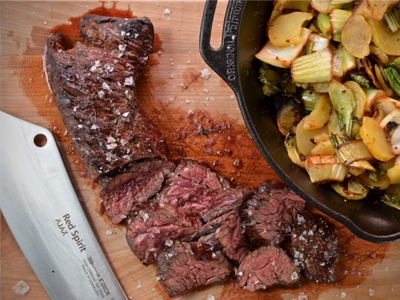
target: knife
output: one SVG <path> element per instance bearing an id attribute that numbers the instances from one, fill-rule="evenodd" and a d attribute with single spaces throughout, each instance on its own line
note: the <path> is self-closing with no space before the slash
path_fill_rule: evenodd
<path id="1" fill-rule="evenodd" d="M 54 138 L 49 130 L 22 120 L 0 111 L 0 207 L 5 219 L 17 242 L 32 268 L 52 299 L 108 299 L 112 300 L 127 299 L 104 255 L 98 243 L 80 204 L 64 166 Z"/>

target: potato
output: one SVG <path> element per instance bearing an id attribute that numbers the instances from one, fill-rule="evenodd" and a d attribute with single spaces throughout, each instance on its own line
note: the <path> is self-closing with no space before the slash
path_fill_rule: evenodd
<path id="1" fill-rule="evenodd" d="M 375 45 L 384 52 L 388 55 L 399 56 L 400 54 L 400 31 L 395 32 L 397 33 L 392 34 L 389 29 L 385 20 L 379 21 L 369 19 L 368 22 L 372 30 L 372 40 Z"/>
<path id="2" fill-rule="evenodd" d="M 335 150 L 331 142 L 328 140 L 329 141 L 324 141 L 320 143 L 319 143 L 311 150 L 311 154 L 315 156 L 322 155 L 335 155 Z"/>
<path id="3" fill-rule="evenodd" d="M 302 28 L 302 39 L 304 40 L 301 44 L 297 44 L 293 46 L 281 47 L 277 47 L 273 45 L 269 40 L 264 47 L 254 56 L 264 62 L 277 67 L 282 68 L 289 68 L 291 65 L 293 60 L 299 56 L 311 33 L 311 31 L 305 28 Z"/>
<path id="4" fill-rule="evenodd" d="M 382 20 L 385 14 L 389 9 L 390 8 L 398 2 L 400 1 L 396 0 L 364 0 L 354 9 L 354 13 L 361 15 L 369 19 L 373 19 L 378 21 Z"/>
<path id="5" fill-rule="evenodd" d="M 290 9 L 299 10 L 305 12 L 307 12 L 309 4 L 309 0 L 278 0 L 276 1 L 275 2 L 274 7 L 270 17 L 269 22 L 271 23 L 278 17 L 282 15 L 284 9 Z"/>
<path id="6" fill-rule="evenodd" d="M 291 45 L 300 44 L 304 42 L 304 40 L 301 35 L 302 27 L 303 23 L 313 18 L 313 15 L 311 13 L 299 12 L 293 12 L 293 13 L 282 15 L 278 17 L 271 23 L 269 27 L 268 34 L 270 41 L 274 46 L 279 47 L 286 47 Z"/>
<path id="7" fill-rule="evenodd" d="M 289 102 L 280 109 L 277 115 L 277 122 L 278 128 L 282 135 L 286 137 L 289 132 L 294 132 L 295 130 L 296 125 L 300 122 L 301 118 L 299 105 L 297 103 L 293 102 Z"/>
<path id="8" fill-rule="evenodd" d="M 329 12 L 330 8 L 330 0 L 310 0 L 310 3 L 313 8 L 319 12 L 324 13 L 325 13 Z"/>
<path id="9" fill-rule="evenodd" d="M 328 96 L 325 94 L 320 94 L 316 101 L 314 110 L 310 113 L 309 117 L 306 119 L 304 123 L 303 128 L 307 130 L 316 129 L 323 127 L 328 121 L 330 117 L 330 113 L 332 108 L 331 103 Z"/>
<path id="10" fill-rule="evenodd" d="M 373 33 L 371 27 L 368 23 L 363 16 L 359 15 L 353 13 L 351 17 L 347 21 L 344 26 L 342 30 L 341 37 L 341 41 L 343 45 L 347 52 L 356 57 L 362 59 L 370 54 L 370 49 L 369 45 L 371 42 Z"/>
<path id="11" fill-rule="evenodd" d="M 391 159 L 396 156 L 391 152 L 391 147 L 388 141 L 387 141 L 385 133 L 379 127 L 379 123 L 373 119 L 369 117 L 363 117 L 363 124 L 360 129 L 360 135 L 363 141 L 373 156 L 377 159 L 381 161 L 387 161 Z"/>
<path id="12" fill-rule="evenodd" d="M 324 132 L 328 134 L 327 127 L 325 126 L 321 128 L 312 130 L 308 130 L 304 129 L 304 122 L 306 122 L 309 116 L 304 117 L 296 127 L 296 141 L 298 149 L 300 153 L 306 156 L 312 155 L 311 154 L 311 150 L 316 146 L 313 142 L 313 138 L 317 135 L 318 135 Z"/>
<path id="13" fill-rule="evenodd" d="M 387 171 L 387 176 L 389 177 L 391 185 L 392 184 L 400 184 L 400 165 L 397 165 Z"/>

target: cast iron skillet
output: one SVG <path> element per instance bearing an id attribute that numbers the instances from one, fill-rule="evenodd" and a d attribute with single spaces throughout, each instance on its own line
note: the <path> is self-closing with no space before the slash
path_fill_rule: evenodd
<path id="1" fill-rule="evenodd" d="M 260 64 L 253 56 L 262 48 L 266 40 L 266 25 L 270 12 L 272 1 L 236 0 L 230 0 L 226 12 L 223 30 L 222 45 L 218 50 L 210 47 L 210 39 L 213 19 L 217 2 L 216 0 L 207 0 L 205 6 L 201 27 L 200 40 L 200 53 L 205 61 L 233 90 L 236 95 L 244 120 L 251 135 L 261 153 L 278 176 L 295 192 L 316 208 L 345 225 L 350 230 L 359 237 L 375 243 L 383 243 L 400 240 L 400 211 L 379 202 L 372 195 L 368 200 L 346 202 L 328 186 L 312 184 L 304 171 L 298 168 L 289 160 L 284 144 L 283 136 L 279 133 L 276 123 L 276 110 L 271 99 L 266 99 L 262 92 L 262 87 L 257 78 Z"/>

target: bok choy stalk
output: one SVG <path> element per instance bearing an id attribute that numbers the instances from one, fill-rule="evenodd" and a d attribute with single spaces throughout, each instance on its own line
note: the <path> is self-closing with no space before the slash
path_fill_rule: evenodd
<path id="1" fill-rule="evenodd" d="M 382 198 L 381 201 L 386 204 L 399 210 L 400 210 L 400 196 L 392 195 L 385 194 Z"/>
<path id="2" fill-rule="evenodd" d="M 288 153 L 288 155 L 291 161 L 295 164 L 304 169 L 304 163 L 301 158 L 302 156 L 298 150 L 295 136 L 293 134 L 289 133 L 286 137 L 284 143 Z"/>
<path id="3" fill-rule="evenodd" d="M 353 162 L 357 162 L 367 160 L 373 160 L 374 158 L 365 145 L 362 140 L 358 140 L 346 141 L 342 139 L 339 135 L 333 133 L 330 137 L 330 140 L 335 150 L 335 152 L 340 162 L 341 162 L 348 166 L 352 164 Z"/>
<path id="4" fill-rule="evenodd" d="M 387 23 L 389 29 L 392 34 L 396 33 L 399 29 L 400 28 L 399 13 L 399 7 L 394 7 L 393 9 L 387 12 L 384 16 L 384 18 Z"/>
<path id="5" fill-rule="evenodd" d="M 396 60 L 391 63 L 390 62 L 384 70 L 384 74 L 386 77 L 391 87 L 396 93 L 396 94 L 400 96 L 400 58 L 397 58 Z"/>
<path id="6" fill-rule="evenodd" d="M 359 183 L 353 178 L 344 183 L 336 182 L 331 184 L 331 185 L 334 190 L 343 197 L 350 200 L 360 200 L 365 198 L 368 194 L 370 190 Z"/>
<path id="7" fill-rule="evenodd" d="M 329 85 L 328 90 L 331 101 L 334 108 L 338 117 L 340 130 L 343 132 L 348 140 L 351 138 L 353 120 L 352 115 L 353 111 L 356 106 L 356 101 L 353 92 L 348 88 L 339 82 L 334 79 Z"/>
<path id="8" fill-rule="evenodd" d="M 267 64 L 263 64 L 260 68 L 259 73 L 259 80 L 264 84 L 263 89 L 263 91 L 266 96 L 270 96 L 275 94 L 281 91 L 279 84 L 281 80 L 281 76 L 276 72 L 273 70 L 271 70 Z"/>
<path id="9" fill-rule="evenodd" d="M 356 82 L 363 88 L 366 89 L 371 87 L 370 83 L 367 77 L 363 75 L 357 74 L 351 74 L 351 78 Z"/>

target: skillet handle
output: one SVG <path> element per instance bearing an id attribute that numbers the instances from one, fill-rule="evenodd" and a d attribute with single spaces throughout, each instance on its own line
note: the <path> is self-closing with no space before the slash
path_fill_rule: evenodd
<path id="1" fill-rule="evenodd" d="M 238 70 L 238 57 L 237 48 L 240 24 L 246 0 L 230 0 L 227 7 L 226 12 L 223 29 L 221 47 L 217 49 L 212 48 L 210 44 L 212 25 L 218 0 L 208 0 L 206 1 L 202 20 L 200 34 L 200 52 L 205 62 L 231 87 L 237 96 L 240 90 L 240 86 Z"/>

